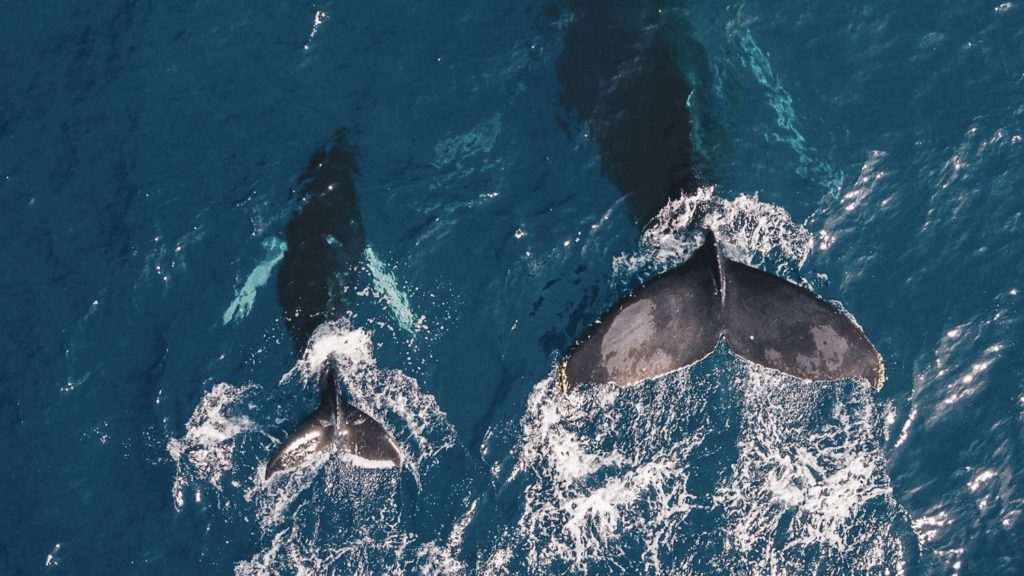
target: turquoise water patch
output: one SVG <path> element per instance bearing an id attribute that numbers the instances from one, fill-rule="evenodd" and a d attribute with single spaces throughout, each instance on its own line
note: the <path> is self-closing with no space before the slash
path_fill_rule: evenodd
<path id="1" fill-rule="evenodd" d="M 440 172 L 431 188 L 442 187 L 480 172 L 485 172 L 500 166 L 500 161 L 488 157 L 502 130 L 502 115 L 497 113 L 489 118 L 475 125 L 468 132 L 457 134 L 447 134 L 435 144 L 433 166 Z"/>

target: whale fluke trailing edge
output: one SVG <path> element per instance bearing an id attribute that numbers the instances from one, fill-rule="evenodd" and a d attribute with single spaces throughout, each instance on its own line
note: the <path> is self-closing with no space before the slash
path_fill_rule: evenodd
<path id="1" fill-rule="evenodd" d="M 365 467 L 398 467 L 401 463 L 400 451 L 390 433 L 378 422 L 340 397 L 338 383 L 339 375 L 333 361 L 328 360 L 320 373 L 321 400 L 318 408 L 304 419 L 271 456 L 266 468 L 265 478 L 270 478 L 275 472 L 296 467 L 322 454 L 337 450 L 355 460 Z"/>
<path id="2" fill-rule="evenodd" d="M 628 385 L 690 366 L 710 355 L 723 338 L 735 354 L 750 361 L 793 376 L 820 381 L 862 377 L 879 390 L 885 381 L 884 364 L 878 352 L 853 320 L 824 299 L 788 281 L 721 256 L 713 232 L 707 230 L 704 243 L 686 263 L 642 285 L 594 323 L 561 362 L 558 372 L 559 385 L 565 393 L 586 382 Z"/>

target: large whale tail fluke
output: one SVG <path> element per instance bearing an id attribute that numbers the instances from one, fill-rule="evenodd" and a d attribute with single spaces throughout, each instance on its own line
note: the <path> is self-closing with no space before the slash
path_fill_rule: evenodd
<path id="1" fill-rule="evenodd" d="M 642 285 L 593 324 L 561 363 L 557 378 L 564 392 L 586 382 L 626 385 L 688 367 L 710 354 L 724 337 L 735 354 L 751 361 L 794 376 L 819 381 L 853 378 L 864 378 L 877 389 L 885 382 L 883 359 L 859 327 L 850 317 L 813 293 L 790 282 L 720 256 L 713 233 L 707 230 L 704 243 L 686 263 Z"/>
<path id="2" fill-rule="evenodd" d="M 265 478 L 269 479 L 275 472 L 295 468 L 321 455 L 337 450 L 350 457 L 356 465 L 373 468 L 396 467 L 401 465 L 401 454 L 392 436 L 384 426 L 362 411 L 345 401 L 339 394 L 338 381 L 340 377 L 334 362 L 329 360 L 322 369 L 320 375 L 321 400 L 316 410 L 305 418 L 272 455 L 266 467 Z"/>

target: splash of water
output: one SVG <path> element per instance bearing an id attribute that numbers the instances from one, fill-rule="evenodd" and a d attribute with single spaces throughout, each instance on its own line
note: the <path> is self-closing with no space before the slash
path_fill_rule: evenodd
<path id="1" fill-rule="evenodd" d="M 253 431 L 256 425 L 241 409 L 243 399 L 253 386 L 236 386 L 226 383 L 219 383 L 204 396 L 186 424 L 186 434 L 181 438 L 171 438 L 165 447 L 177 466 L 172 492 L 176 509 L 181 510 L 185 503 L 186 492 L 191 485 L 206 485 L 219 494 L 224 490 L 221 485 L 222 477 L 231 470 L 238 436 Z M 193 497 L 196 502 L 201 501 L 201 489 L 196 487 Z"/>
<path id="2" fill-rule="evenodd" d="M 735 384 L 743 388 L 742 424 L 738 442 L 738 456 L 727 478 L 717 487 L 712 501 L 725 513 L 726 554 L 732 566 L 745 573 L 869 572 L 885 569 L 894 574 L 904 571 L 911 552 L 903 538 L 912 536 L 907 514 L 894 499 L 881 447 L 884 432 L 883 411 L 877 408 L 870 388 L 859 382 L 818 383 L 787 377 L 753 365 L 748 374 Z"/>
<path id="3" fill-rule="evenodd" d="M 685 573 L 712 570 L 738 574 L 890 571 L 900 574 L 914 552 L 907 542 L 914 537 L 906 514 L 893 497 L 881 447 L 884 430 L 883 411 L 876 408 L 871 389 L 860 382 L 815 383 L 786 376 L 719 352 L 709 362 L 725 360 L 725 366 L 694 377 L 684 371 L 626 388 L 586 387 L 565 398 L 549 378 L 539 383 L 529 399 L 509 476 L 501 479 L 504 493 L 523 500 L 522 513 L 501 534 L 501 545 L 489 551 L 479 569 L 490 574 L 494 556 L 534 574 L 554 572 L 599 573 L 609 570 L 650 573 Z"/>
<path id="4" fill-rule="evenodd" d="M 266 541 L 266 547 L 249 559 L 235 565 L 235 574 L 253 575 L 287 573 L 310 574 L 332 573 L 376 574 L 389 565 L 391 572 L 400 573 L 411 563 L 454 565 L 453 549 L 443 542 L 426 541 L 405 528 L 400 506 L 403 477 L 416 479 L 438 462 L 440 454 L 456 445 L 455 431 L 433 397 L 420 389 L 416 380 L 397 370 L 380 369 L 376 363 L 371 333 L 341 321 L 322 325 L 314 334 L 305 354 L 278 383 L 292 391 L 315 378 L 325 361 L 335 362 L 352 403 L 391 429 L 405 457 L 402 470 L 373 470 L 360 468 L 339 455 L 325 455 L 315 462 L 264 480 L 265 457 L 276 440 L 268 443 L 266 429 L 279 427 L 278 421 L 271 423 L 255 407 L 267 403 L 267 391 L 252 385 L 241 387 L 221 383 L 203 397 L 186 426 L 185 436 L 168 442 L 168 450 L 178 466 L 173 495 L 178 508 L 186 504 L 186 488 L 194 486 L 217 490 L 219 508 L 239 508 L 244 516 L 255 517 Z M 345 526 L 344 530 L 326 528 Z"/>
<path id="5" fill-rule="evenodd" d="M 685 422 L 699 411 L 707 396 L 687 390 L 681 392 L 677 384 L 685 385 L 685 373 L 660 382 L 652 382 L 629 389 L 591 387 L 564 398 L 551 377 L 539 383 L 529 398 L 527 412 L 521 423 L 521 438 L 509 477 L 503 481 L 507 491 L 523 499 L 523 514 L 504 533 L 503 539 L 514 543 L 511 549 L 498 548 L 490 556 L 526 554 L 521 559 L 532 574 L 567 570 L 585 573 L 590 565 L 629 555 L 627 551 L 637 553 L 646 568 L 658 570 L 665 545 L 670 545 L 684 526 L 693 501 L 686 488 L 689 471 L 688 458 L 704 436 L 700 427 L 687 426 Z M 649 525 L 661 526 L 656 537 L 637 541 L 636 534 L 647 534 Z M 644 437 L 640 443 L 627 440 Z"/>
<path id="6" fill-rule="evenodd" d="M 715 232 L 724 253 L 731 259 L 754 266 L 762 266 L 771 259 L 780 274 L 794 273 L 804 264 L 814 244 L 812 235 L 807 229 L 793 221 L 787 212 L 779 206 L 760 201 L 756 195 L 741 195 L 732 201 L 716 196 L 714 187 L 702 187 L 694 194 L 669 201 L 659 212 L 642 234 L 639 249 L 634 253 L 620 255 L 613 261 L 613 271 L 618 278 L 662 272 L 681 264 L 700 246 L 702 239 L 701 231 L 692 229 L 692 223 L 700 210 L 704 212 L 702 223 Z"/>

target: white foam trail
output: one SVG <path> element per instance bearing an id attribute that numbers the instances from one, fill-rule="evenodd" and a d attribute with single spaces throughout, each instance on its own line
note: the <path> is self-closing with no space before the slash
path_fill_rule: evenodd
<path id="1" fill-rule="evenodd" d="M 241 288 L 237 289 L 235 297 L 223 314 L 223 324 L 225 325 L 232 321 L 239 321 L 247 316 L 251 311 L 258 290 L 267 283 L 275 266 L 280 262 L 286 252 L 287 246 L 283 240 L 275 237 L 264 239 L 265 257 L 252 271 Z"/>
<path id="2" fill-rule="evenodd" d="M 645 568 L 657 571 L 665 546 L 684 525 L 692 500 L 686 490 L 689 452 L 700 443 L 700 432 L 672 440 L 673 427 L 654 428 L 660 424 L 684 421 L 705 398 L 678 388 L 686 384 L 669 377 L 670 384 L 650 382 L 631 389 L 604 387 L 574 392 L 570 397 L 563 397 L 551 377 L 539 383 L 529 398 L 527 412 L 521 423 L 522 438 L 516 450 L 516 459 L 505 485 L 517 494 L 522 489 L 523 513 L 505 532 L 502 544 L 513 548 L 496 548 L 483 563 L 496 568 L 495 559 L 526 550 L 525 561 L 532 574 L 563 570 L 568 566 L 575 571 L 586 571 L 589 564 L 619 557 L 628 549 L 641 554 Z M 636 534 L 646 534 L 648 525 L 660 526 L 660 533 L 637 544 Z M 645 436 L 644 440 L 634 444 L 630 440 Z"/>
<path id="3" fill-rule="evenodd" d="M 903 538 L 911 533 L 907 513 L 894 501 L 881 448 L 884 412 L 875 408 L 871 388 L 858 381 L 823 383 L 803 381 L 733 358 L 734 373 L 720 371 L 693 380 L 684 372 L 625 388 L 595 386 L 561 396 L 550 378 L 541 382 L 531 394 L 510 474 L 502 480 L 505 490 L 523 501 L 522 513 L 501 535 L 496 546 L 482 556 L 478 571 L 501 574 L 500 567 L 518 560 L 530 574 L 602 572 L 609 569 L 640 573 L 690 573 L 715 569 L 736 574 L 860 573 L 882 568 L 900 574 L 910 554 Z M 736 452 L 722 470 L 708 470 L 707 455 L 728 454 L 734 433 Z M 690 485 L 694 476 L 719 478 L 702 493 Z M 700 520 L 691 520 L 694 510 L 701 510 Z"/>
<path id="4" fill-rule="evenodd" d="M 187 488 L 191 485 L 207 485 L 218 493 L 222 491 L 221 480 L 223 475 L 232 469 L 236 438 L 240 435 L 255 429 L 255 425 L 249 417 L 238 413 L 239 403 L 252 386 L 240 387 L 221 382 L 204 396 L 186 424 L 186 434 L 181 438 L 171 438 L 165 447 L 177 466 L 172 492 L 176 509 L 180 510 L 184 506 Z M 197 503 L 201 498 L 201 489 L 196 487 L 193 497 Z"/>
<path id="5" fill-rule="evenodd" d="M 311 30 L 306 42 L 303 47 L 304 50 L 308 51 L 311 47 L 313 41 L 320 29 L 322 25 L 328 18 L 327 12 L 318 9 L 315 13 Z"/>
<path id="6" fill-rule="evenodd" d="M 726 551 L 736 569 L 745 573 L 867 572 L 885 567 L 891 572 L 903 572 L 908 552 L 899 531 L 908 532 L 909 518 L 893 497 L 881 447 L 884 430 L 884 411 L 876 409 L 872 389 L 860 382 L 818 383 L 784 376 L 759 366 L 748 365 L 749 371 L 734 383 L 743 390 L 742 424 L 738 444 L 739 454 L 726 481 L 717 487 L 713 500 L 726 514 Z"/>

